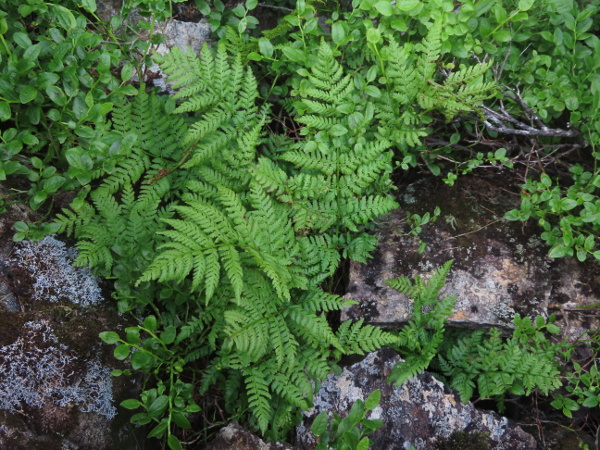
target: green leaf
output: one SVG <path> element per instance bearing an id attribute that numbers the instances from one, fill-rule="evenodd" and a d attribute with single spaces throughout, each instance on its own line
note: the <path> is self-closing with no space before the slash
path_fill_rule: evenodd
<path id="1" fill-rule="evenodd" d="M 189 421 L 182 412 L 176 411 L 172 413 L 171 418 L 174 423 L 178 426 L 184 429 L 191 429 L 191 425 Z"/>
<path id="2" fill-rule="evenodd" d="M 269 58 L 273 56 L 274 48 L 271 42 L 267 38 L 263 37 L 259 39 L 258 44 L 260 53 L 264 56 L 269 57 Z"/>
<path id="3" fill-rule="evenodd" d="M 320 436 L 324 434 L 327 430 L 328 419 L 328 415 L 326 411 L 322 411 L 322 412 L 318 414 L 315 418 L 311 427 L 311 432 L 316 436 Z"/>
<path id="4" fill-rule="evenodd" d="M 158 418 L 162 417 L 167 408 L 168 404 L 168 397 L 165 395 L 160 395 L 151 404 L 148 409 L 148 414 L 154 418 L 158 419 Z"/>
<path id="5" fill-rule="evenodd" d="M 398 0 L 396 4 L 399 10 L 407 12 L 417 8 L 421 4 L 420 0 Z"/>
<path id="6" fill-rule="evenodd" d="M 68 31 L 72 31 L 77 25 L 76 19 L 71 11 L 65 7 L 60 5 L 52 4 L 48 4 L 49 8 L 53 11 L 59 25 L 64 29 Z"/>
<path id="7" fill-rule="evenodd" d="M 393 7 L 391 1 L 386 0 L 383 0 L 378 2 L 373 6 L 383 15 L 386 16 L 391 16 L 393 13 Z"/>
<path id="8" fill-rule="evenodd" d="M 129 356 L 130 352 L 130 348 L 129 346 L 125 344 L 120 344 L 122 345 L 117 346 L 114 351 L 114 357 L 119 360 L 123 360 L 127 358 Z"/>
<path id="9" fill-rule="evenodd" d="M 565 256 L 567 253 L 568 248 L 564 246 L 559 244 L 551 248 L 549 252 L 548 256 L 552 258 L 559 258 Z"/>
<path id="10" fill-rule="evenodd" d="M 335 124 L 330 128 L 329 132 L 332 136 L 336 136 L 337 137 L 342 136 L 348 133 L 348 129 L 342 125 L 340 124 Z"/>
<path id="11" fill-rule="evenodd" d="M 96 10 L 97 9 L 96 0 L 80 0 L 82 6 L 88 11 L 92 13 L 94 13 Z"/>
<path id="12" fill-rule="evenodd" d="M 151 438 L 153 437 L 157 438 L 161 438 L 164 434 L 167 429 L 168 425 L 168 421 L 167 420 L 163 420 L 148 433 L 147 438 Z"/>
<path id="13" fill-rule="evenodd" d="M 18 221 L 13 224 L 14 229 L 20 232 L 26 232 L 29 230 L 29 226 L 24 222 L 20 221 Z"/>
<path id="14" fill-rule="evenodd" d="M 160 335 L 160 339 L 163 343 L 167 345 L 172 343 L 175 340 L 177 332 L 176 331 L 176 327 L 172 325 L 168 325 L 165 329 Z"/>
<path id="15" fill-rule="evenodd" d="M 35 99 L 38 93 L 37 89 L 32 86 L 28 85 L 22 87 L 19 93 L 19 99 L 22 104 L 25 104 L 30 102 Z"/>
<path id="16" fill-rule="evenodd" d="M 22 32 L 15 32 L 12 37 L 12 38 L 16 44 L 20 47 L 24 49 L 26 49 L 32 46 L 32 42 L 26 33 Z"/>
<path id="17" fill-rule="evenodd" d="M 368 43 L 375 44 L 379 43 L 382 39 L 381 35 L 381 31 L 375 28 L 371 28 L 369 29 L 368 29 L 366 34 L 367 40 Z"/>
<path id="18" fill-rule="evenodd" d="M 575 96 L 570 96 L 565 99 L 565 105 L 569 110 L 573 111 L 578 109 L 579 107 L 579 101 L 577 97 Z"/>
<path id="19" fill-rule="evenodd" d="M 67 98 L 62 89 L 56 86 L 52 85 L 47 87 L 45 91 L 49 98 L 55 103 L 59 106 L 64 107 L 67 103 Z"/>
<path id="20" fill-rule="evenodd" d="M 120 338 L 118 334 L 114 332 L 110 331 L 104 331 L 106 332 L 101 332 L 99 335 L 100 339 L 107 344 L 111 345 L 114 344 L 119 341 Z"/>
<path id="21" fill-rule="evenodd" d="M 303 51 L 299 49 L 289 46 L 283 46 L 282 50 L 286 57 L 292 61 L 297 62 L 304 61 L 305 57 L 305 55 Z"/>
<path id="22" fill-rule="evenodd" d="M 564 211 L 568 211 L 578 206 L 578 202 L 576 200 L 568 198 L 562 198 L 560 202 L 560 208 Z"/>
<path id="23" fill-rule="evenodd" d="M 512 38 L 512 36 L 509 30 L 502 29 L 493 34 L 494 39 L 498 41 L 499 42 L 509 42 Z"/>
<path id="24" fill-rule="evenodd" d="M 519 0 L 518 5 L 519 10 L 524 11 L 528 11 L 532 7 L 535 2 L 535 0 Z"/>
<path id="25" fill-rule="evenodd" d="M 560 333 L 560 329 L 557 325 L 553 324 L 548 324 L 546 327 L 546 329 L 549 333 L 554 334 L 558 334 Z"/>
<path id="26" fill-rule="evenodd" d="M 370 395 L 367 399 L 365 403 L 365 408 L 368 410 L 372 410 L 377 407 L 380 401 L 381 395 L 379 388 L 372 393 Z"/>
<path id="27" fill-rule="evenodd" d="M 9 103 L 4 101 L 0 101 L 0 121 L 6 121 L 10 119 L 11 115 L 11 110 L 10 105 Z"/>
<path id="28" fill-rule="evenodd" d="M 167 442 L 168 445 L 170 450 L 182 450 L 182 447 L 180 442 L 178 438 L 173 435 L 169 435 Z"/>
<path id="29" fill-rule="evenodd" d="M 258 4 L 258 0 L 246 0 L 245 4 L 246 8 L 246 9 L 251 10 L 255 9 Z"/>
<path id="30" fill-rule="evenodd" d="M 149 354 L 143 351 L 137 351 L 132 353 L 131 358 L 131 365 L 134 370 L 139 370 L 147 366 L 151 362 L 152 358 Z"/>
<path id="31" fill-rule="evenodd" d="M 336 22 L 332 24 L 332 39 L 334 43 L 339 44 L 346 36 L 346 31 L 344 25 L 340 22 Z"/>
<path id="32" fill-rule="evenodd" d="M 380 98 L 381 96 L 381 91 L 375 86 L 370 85 L 366 87 L 365 86 L 364 92 L 368 95 L 375 98 Z"/>
<path id="33" fill-rule="evenodd" d="M 133 65 L 128 62 L 123 65 L 123 66 L 121 70 L 121 81 L 126 82 L 132 79 L 134 71 Z M 91 107 L 90 105 L 87 106 Z"/>
<path id="34" fill-rule="evenodd" d="M 129 399 L 122 401 L 120 404 L 121 407 L 131 410 L 136 409 L 142 406 L 142 404 L 139 400 L 135 399 Z"/>
<path id="35" fill-rule="evenodd" d="M 157 320 L 155 316 L 151 315 L 149 316 L 148 316 L 144 319 L 143 324 L 144 328 L 148 330 L 148 331 L 152 331 L 156 329 L 157 324 Z"/>
<path id="36" fill-rule="evenodd" d="M 358 444 L 356 447 L 356 450 L 367 450 L 369 449 L 370 441 L 368 437 L 364 437 Z"/>

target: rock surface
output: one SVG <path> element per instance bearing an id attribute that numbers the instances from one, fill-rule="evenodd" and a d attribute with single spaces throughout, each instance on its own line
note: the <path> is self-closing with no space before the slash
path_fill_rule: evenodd
<path id="1" fill-rule="evenodd" d="M 102 344 L 98 336 L 100 331 L 120 329 L 124 325 L 113 304 L 104 300 L 98 283 L 88 270 L 71 267 L 70 262 L 75 255 L 64 243 L 52 237 L 46 237 L 40 243 L 24 242 L 16 244 L 12 241 L 12 223 L 16 220 L 34 221 L 33 213 L 11 205 L 7 214 L 2 215 L 0 222 L 0 289 L 3 299 L 0 305 L 0 449 L 42 449 L 102 450 L 113 448 L 138 449 L 145 433 L 129 424 L 130 413 L 116 409 L 120 401 L 133 396 L 140 388 L 140 384 L 131 379 L 111 377 L 110 370 L 119 363 L 112 357 L 112 348 Z"/>
<path id="2" fill-rule="evenodd" d="M 241 427 L 237 422 L 233 422 L 220 430 L 219 434 L 208 444 L 204 447 L 204 450 L 221 450 L 225 449 L 232 450 L 293 450 L 297 448 L 286 443 L 272 442 L 265 442 L 252 433 Z"/>
<path id="3" fill-rule="evenodd" d="M 442 212 L 436 223 L 425 226 L 421 237 L 428 247 L 422 255 L 418 253 L 419 241 L 407 234 L 406 215 L 401 209 L 391 213 L 380 234 L 378 247 L 368 264 L 352 263 L 347 296 L 361 303 L 344 311 L 342 320 L 364 318 L 372 324 L 396 328 L 409 319 L 411 312 L 411 303 L 407 297 L 388 287 L 383 281 L 400 275 L 411 276 L 417 274 L 425 276 L 451 258 L 455 260 L 443 294 L 458 294 L 455 312 L 448 320 L 450 326 L 475 328 L 495 326 L 509 328 L 515 314 L 532 317 L 554 313 L 560 319 L 558 323 L 573 338 L 588 330 L 600 328 L 600 315 L 597 308 L 584 310 L 578 308 L 600 303 L 600 265 L 595 261 L 587 261 L 584 265 L 571 257 L 554 260 L 547 257 L 548 248 L 539 238 L 539 229 L 533 224 L 506 221 L 501 217 L 509 210 L 519 205 L 519 197 L 503 188 L 502 178 L 488 179 L 466 176 L 459 179 L 454 187 L 450 188 L 438 180 L 425 179 L 405 189 L 399 196 L 400 205 L 413 213 L 424 214 L 438 204 Z"/>
<path id="4" fill-rule="evenodd" d="M 367 356 L 364 360 L 345 369 L 340 376 L 329 376 L 314 399 L 315 408 L 305 414 L 305 420 L 297 429 L 298 444 L 304 449 L 312 448 L 314 441 L 309 428 L 317 414 L 322 411 L 334 412 L 344 417 L 357 399 L 366 400 L 375 389 L 381 389 L 381 402 L 366 418 L 383 420 L 384 425 L 368 437 L 374 441 L 373 450 L 392 450 L 408 448 L 411 444 L 418 449 L 430 449 L 461 434 L 480 438 L 485 437 L 490 449 L 536 449 L 535 439 L 505 418 L 493 413 L 484 413 L 474 408 L 472 404 L 462 404 L 457 393 L 445 386 L 428 373 L 424 373 L 396 388 L 386 380 L 395 364 L 401 360 L 391 349 L 383 349 Z"/>

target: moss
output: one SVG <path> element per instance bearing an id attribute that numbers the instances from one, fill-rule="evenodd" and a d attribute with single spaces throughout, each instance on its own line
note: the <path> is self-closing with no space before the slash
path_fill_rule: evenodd
<path id="1" fill-rule="evenodd" d="M 455 431 L 449 438 L 445 439 L 440 438 L 437 440 L 434 448 L 438 450 L 463 450 L 467 449 L 472 450 L 489 450 L 491 447 L 490 442 L 489 433 L 477 431 L 470 432 L 462 431 Z"/>

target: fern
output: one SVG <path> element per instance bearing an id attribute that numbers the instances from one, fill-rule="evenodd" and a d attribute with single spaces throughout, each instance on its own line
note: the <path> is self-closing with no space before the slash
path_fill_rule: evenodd
<path id="1" fill-rule="evenodd" d="M 415 276 L 413 281 L 403 276 L 385 282 L 391 287 L 413 299 L 413 307 L 411 319 L 398 335 L 398 343 L 394 346 L 404 358 L 404 362 L 397 364 L 391 372 L 389 379 L 399 385 L 425 370 L 437 354 L 438 346 L 443 342 L 445 319 L 451 314 L 456 299 L 453 295 L 438 299 L 439 292 L 444 285 L 453 262 L 452 259 L 436 270 L 426 283 L 420 276 Z"/>
<path id="2" fill-rule="evenodd" d="M 550 344 L 539 330 L 532 327 L 529 319 L 524 320 L 517 316 L 515 320 L 516 328 L 511 339 L 502 339 L 497 329 L 491 329 L 486 335 L 482 329 L 461 338 L 438 355 L 439 368 L 448 379 L 451 386 L 459 392 L 462 401 L 466 402 L 474 396 L 476 389 L 480 398 L 495 398 L 501 411 L 504 411 L 504 398 L 507 391 L 517 395 L 529 395 L 535 388 L 546 394 L 562 386 L 559 367 L 556 357 L 558 348 Z M 525 332 L 529 333 L 533 328 L 536 332 L 529 335 L 537 340 L 537 344 L 529 339 L 524 339 L 520 336 Z"/>

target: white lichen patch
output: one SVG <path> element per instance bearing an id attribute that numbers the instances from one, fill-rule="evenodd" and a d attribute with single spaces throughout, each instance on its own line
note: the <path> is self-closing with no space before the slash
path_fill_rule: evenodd
<path id="1" fill-rule="evenodd" d="M 0 409 L 13 413 L 22 411 L 25 406 L 36 408 L 40 408 L 49 403 L 65 408 L 75 405 L 83 412 L 94 412 L 111 419 L 116 416 L 116 409 L 113 404 L 112 391 L 112 382 L 110 370 L 95 361 L 81 363 L 76 356 L 72 355 L 67 347 L 60 343 L 47 322 L 43 321 L 33 322 L 24 323 L 20 337 L 12 344 L 0 347 Z M 85 366 L 85 374 L 76 374 L 74 368 Z"/>
<path id="2" fill-rule="evenodd" d="M 89 268 L 82 268 L 74 267 L 72 263 L 76 256 L 76 249 L 67 247 L 64 243 L 51 236 L 47 236 L 38 242 L 24 241 L 14 250 L 13 256 L 8 262 L 27 271 L 34 281 L 32 286 L 33 290 L 32 296 L 33 300 L 42 300 L 57 302 L 65 299 L 71 302 L 85 307 L 97 303 L 103 299 L 97 279 L 93 276 Z"/>

